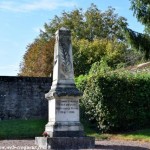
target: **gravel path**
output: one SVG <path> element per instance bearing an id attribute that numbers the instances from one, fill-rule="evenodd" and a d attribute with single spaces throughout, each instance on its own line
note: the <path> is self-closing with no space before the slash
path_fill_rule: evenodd
<path id="1" fill-rule="evenodd" d="M 101 150 L 150 150 L 150 143 L 146 142 L 130 141 L 125 141 L 109 140 L 105 140 L 101 141 L 96 141 L 95 144 L 96 144 L 94 149 Z M 34 140 L 0 140 L 0 150 L 41 150 L 34 144 Z"/>
<path id="2" fill-rule="evenodd" d="M 111 140 L 109 141 L 107 140 L 103 141 L 96 141 L 96 144 L 95 149 L 106 150 L 150 150 L 150 143 L 146 142 L 130 141 L 121 141 L 113 140 L 115 141 Z"/>

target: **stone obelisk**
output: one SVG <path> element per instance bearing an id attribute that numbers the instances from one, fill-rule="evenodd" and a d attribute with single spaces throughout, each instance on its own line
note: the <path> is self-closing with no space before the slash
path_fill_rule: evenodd
<path id="1" fill-rule="evenodd" d="M 94 138 L 89 137 L 85 137 L 82 124 L 80 123 L 79 110 L 79 99 L 82 95 L 82 94 L 76 87 L 74 81 L 74 75 L 73 64 L 72 53 L 71 34 L 70 30 L 66 29 L 67 28 L 62 27 L 55 34 L 56 38 L 54 52 L 54 61 L 53 76 L 53 80 L 52 85 L 50 90 L 46 95 L 45 93 L 45 97 L 48 101 L 48 109 L 49 107 L 48 113 L 49 119 L 48 117 L 48 122 L 45 127 L 45 133 L 49 136 L 45 138 L 36 137 L 36 142 L 41 148 L 43 143 L 44 143 L 44 148 L 51 149 L 68 149 L 89 148 L 93 148 L 94 146 Z"/>

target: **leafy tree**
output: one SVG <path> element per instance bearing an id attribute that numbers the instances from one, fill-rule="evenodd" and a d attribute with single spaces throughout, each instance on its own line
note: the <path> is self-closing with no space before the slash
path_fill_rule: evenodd
<path id="1" fill-rule="evenodd" d="M 139 51 L 143 52 L 144 54 L 145 59 L 148 60 L 150 56 L 150 39 L 149 35 L 145 34 L 139 33 L 128 28 L 125 29 L 126 36 L 128 40 L 132 47 Z"/>
<path id="2" fill-rule="evenodd" d="M 150 57 L 150 34 L 149 36 L 150 32 L 150 1 L 148 0 L 130 0 L 131 2 L 131 9 L 133 10 L 134 14 L 140 23 L 141 22 L 144 26 L 145 24 L 145 34 L 139 33 L 130 29 L 125 27 L 125 31 L 126 35 L 127 38 L 129 43 L 130 43 L 132 47 L 139 51 L 143 52 L 144 54 L 145 59 L 148 60 Z"/>
<path id="3" fill-rule="evenodd" d="M 36 39 L 33 43 L 27 46 L 27 50 L 25 54 L 24 53 L 23 61 L 20 65 L 20 71 L 19 75 L 22 76 L 31 76 L 38 77 L 42 76 L 45 77 L 50 75 L 51 72 L 52 74 L 53 64 L 53 59 L 54 43 L 54 39 L 50 39 L 49 41 L 46 41 L 42 39 Z"/>
<path id="4" fill-rule="evenodd" d="M 45 32 L 41 32 L 40 36 L 43 38 L 49 39 L 53 37 L 54 37 L 55 33 L 59 28 L 63 26 L 66 27 L 72 31 L 72 36 L 80 39 L 84 37 L 83 27 L 84 28 L 83 22 L 83 18 L 82 9 L 76 9 L 72 11 L 67 13 L 67 12 L 64 11 L 60 17 L 59 16 L 55 16 L 54 19 L 52 19 L 50 23 L 45 23 L 44 28 L 45 26 Z"/>
<path id="5" fill-rule="evenodd" d="M 140 22 L 144 25 L 145 25 L 146 32 L 147 30 L 149 34 L 150 32 L 150 1 L 148 0 L 130 0 L 131 2 L 131 8 L 134 12 L 134 14 L 138 20 Z"/>
<path id="6" fill-rule="evenodd" d="M 121 63 L 121 62 L 125 63 L 126 62 L 125 55 L 127 50 L 127 46 L 123 43 L 118 41 L 117 39 L 115 40 L 111 40 L 104 38 L 106 39 L 96 39 L 93 41 L 92 42 L 87 40 L 81 39 L 83 40 L 77 40 L 73 42 L 74 58 L 74 65 L 75 75 L 87 74 L 89 71 L 93 63 L 98 62 L 105 58 L 106 61 L 110 67 L 115 68 L 116 68 L 117 64 Z"/>
<path id="7" fill-rule="evenodd" d="M 123 17 L 119 17 L 118 14 L 115 13 L 115 9 L 109 7 L 107 11 L 103 12 L 102 12 L 98 9 L 96 5 L 92 4 L 91 5 L 87 10 L 88 11 L 83 12 L 82 9 L 76 9 L 70 12 L 65 12 L 65 10 L 59 18 L 59 16 L 55 16 L 54 19 L 52 19 L 50 23 L 45 23 L 44 28 L 45 26 L 45 32 L 41 32 L 41 37 L 48 39 L 55 36 L 54 35 L 54 34 L 56 30 L 63 26 L 68 28 L 71 30 L 73 39 L 86 39 L 90 41 L 92 41 L 96 38 L 108 38 L 110 39 L 117 38 L 121 40 L 125 37 L 123 36 L 122 31 L 122 26 L 125 26 L 126 28 L 127 24 L 126 19 Z"/>
<path id="8" fill-rule="evenodd" d="M 44 25 L 45 30 L 41 32 L 38 38 L 31 44 L 27 48 L 27 50 L 23 58 L 23 62 L 21 63 L 19 75 L 26 76 L 49 76 L 49 73 L 52 73 L 53 63 L 54 39 L 54 37 L 56 30 L 63 26 L 68 28 L 71 30 L 72 34 L 73 51 L 74 61 L 75 75 L 85 74 L 88 73 L 93 63 L 98 62 L 96 61 L 101 61 L 102 57 L 106 58 L 107 62 L 111 67 L 115 67 L 119 62 L 125 62 L 124 57 L 125 51 L 127 50 L 127 46 L 125 43 L 125 38 L 122 31 L 122 26 L 125 27 L 127 26 L 126 18 L 120 17 L 115 13 L 115 9 L 109 7 L 107 11 L 102 12 L 98 9 L 96 5 L 92 4 L 84 13 L 81 9 L 76 9 L 69 12 L 63 12 L 60 16 L 56 16 L 48 23 Z"/>

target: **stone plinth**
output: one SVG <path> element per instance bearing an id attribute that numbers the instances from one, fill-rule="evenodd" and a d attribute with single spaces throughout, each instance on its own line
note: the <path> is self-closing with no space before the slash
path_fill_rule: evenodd
<path id="1" fill-rule="evenodd" d="M 56 33 L 56 39 L 54 53 L 54 61 L 53 76 L 53 80 L 52 85 L 50 90 L 46 95 L 45 93 L 45 97 L 48 101 L 48 106 L 49 110 L 48 113 L 48 122 L 45 127 L 45 132 L 48 136 L 47 138 L 43 137 L 36 137 L 36 144 L 40 146 L 41 147 L 45 147 L 48 149 L 70 149 L 89 148 L 93 148 L 94 146 L 94 138 L 84 136 L 84 130 L 82 125 L 80 122 L 79 99 L 81 98 L 82 94 L 76 87 L 76 86 L 74 82 L 74 76 L 73 65 L 72 54 L 71 35 L 70 31 L 64 28 L 60 28 Z"/>
<path id="2" fill-rule="evenodd" d="M 69 96 L 65 96 L 57 97 L 56 95 L 56 97 L 48 101 L 49 109 L 49 121 L 47 125 L 45 126 L 45 130 L 49 135 L 51 137 L 71 137 L 78 136 L 76 137 L 83 136 L 84 136 L 83 129 L 83 127 L 80 122 L 79 115 L 79 101 L 78 97 Z"/>
<path id="3" fill-rule="evenodd" d="M 40 148 L 47 149 L 63 149 L 61 150 L 69 149 L 67 150 L 74 149 L 89 149 L 94 148 L 95 143 L 95 139 L 92 137 L 51 137 L 53 138 L 49 137 L 48 138 L 46 137 L 36 137 L 35 140 L 35 144 L 39 146 Z"/>

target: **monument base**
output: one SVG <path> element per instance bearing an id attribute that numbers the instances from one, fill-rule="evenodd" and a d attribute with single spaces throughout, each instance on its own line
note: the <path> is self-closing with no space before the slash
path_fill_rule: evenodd
<path id="1" fill-rule="evenodd" d="M 64 149 L 62 150 L 69 149 L 90 149 L 95 147 L 95 138 L 93 137 L 35 137 L 35 144 L 39 146 L 39 148 L 48 149 L 61 149 L 59 150 Z"/>
<path id="2" fill-rule="evenodd" d="M 85 135 L 83 131 L 55 131 L 53 132 L 48 132 L 49 134 L 49 137 L 83 137 Z M 46 132 L 46 133 L 47 133 L 47 132 Z"/>

